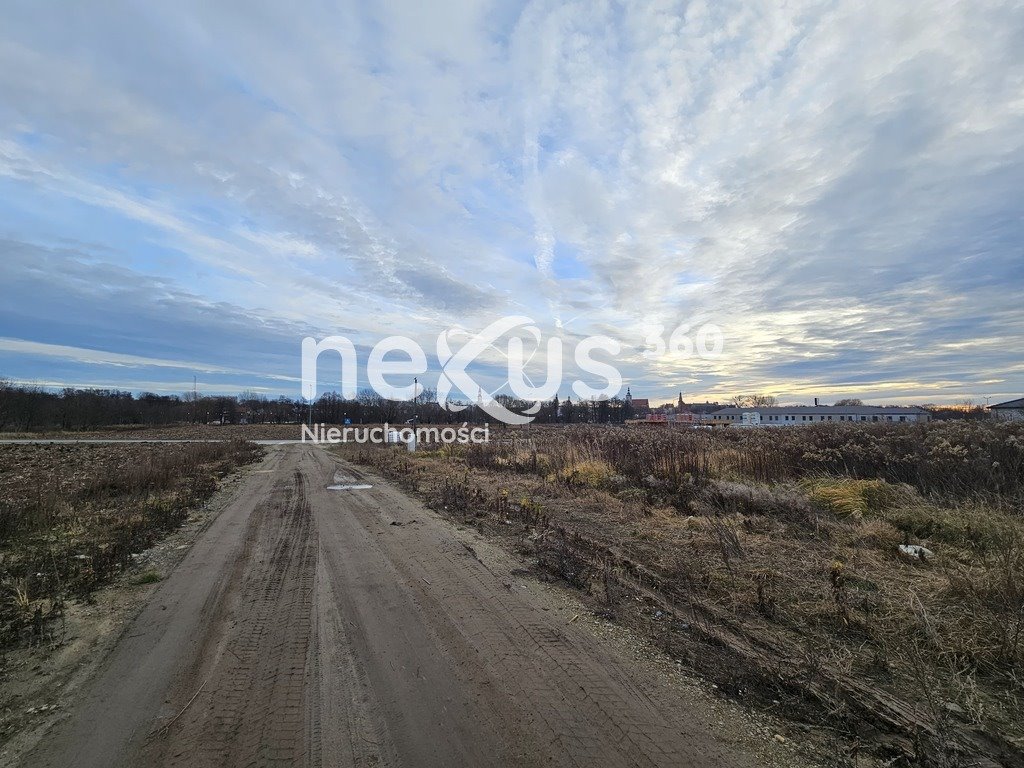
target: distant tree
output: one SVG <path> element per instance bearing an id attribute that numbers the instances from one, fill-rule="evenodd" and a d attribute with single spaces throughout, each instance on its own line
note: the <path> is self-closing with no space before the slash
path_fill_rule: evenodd
<path id="1" fill-rule="evenodd" d="M 931 413 L 932 418 L 939 421 L 952 420 L 981 420 L 990 418 L 990 414 L 984 406 L 974 404 L 972 400 L 949 405 L 926 405 L 922 406 Z"/>
<path id="2" fill-rule="evenodd" d="M 4 430 L 13 419 L 13 415 L 15 408 L 15 399 L 17 396 L 17 390 L 14 386 L 11 381 L 5 378 L 0 378 L 0 430 Z"/>
<path id="3" fill-rule="evenodd" d="M 864 405 L 863 400 L 856 398 L 847 398 L 839 400 L 834 404 L 837 406 L 860 406 Z"/>
<path id="4" fill-rule="evenodd" d="M 754 394 L 750 395 L 737 395 L 732 397 L 729 402 L 734 407 L 742 408 L 751 407 L 773 407 L 778 404 L 778 400 L 774 395 L 760 394 Z"/>
<path id="5" fill-rule="evenodd" d="M 311 405 L 305 399 L 282 396 L 272 400 L 259 392 L 245 391 L 236 397 L 187 393 L 179 395 L 161 395 L 144 391 L 136 397 L 128 391 L 66 388 L 57 392 L 40 387 L 20 386 L 0 377 L 0 430 L 33 431 L 54 429 L 79 430 L 130 424 L 156 425 L 181 423 L 193 420 L 216 423 L 301 423 L 307 419 Z M 354 399 L 346 399 L 338 392 L 325 392 L 312 405 L 312 417 L 315 422 L 342 423 L 347 419 L 354 423 L 400 423 L 415 417 L 428 423 L 454 423 L 489 420 L 470 403 L 451 401 L 452 406 L 471 406 L 463 410 L 448 411 L 436 402 L 436 392 L 428 389 L 422 392 L 417 402 L 388 400 L 370 390 L 360 390 Z M 533 404 L 503 394 L 497 400 L 513 411 L 523 412 Z M 586 418 L 587 407 L 583 406 L 574 416 Z M 554 419 L 549 405 L 548 420 Z"/>

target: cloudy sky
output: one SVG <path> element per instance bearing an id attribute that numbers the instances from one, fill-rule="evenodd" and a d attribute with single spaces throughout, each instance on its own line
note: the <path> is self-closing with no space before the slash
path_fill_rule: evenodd
<path id="1" fill-rule="evenodd" d="M 282 2 L 66 3 L 4 0 L 0 44 L 0 377 L 52 386 L 91 385 L 174 392 L 190 389 L 195 375 L 203 391 L 297 393 L 302 337 L 345 334 L 364 349 L 386 335 L 405 334 L 421 341 L 431 357 L 438 332 L 454 327 L 474 331 L 505 315 L 525 315 L 568 345 L 598 332 L 622 341 L 617 363 L 634 395 L 688 399 L 767 391 L 790 403 L 847 396 L 886 402 L 938 402 L 1024 395 L 1024 6 L 1023 2 L 625 2 Z M 681 351 L 652 354 L 652 334 L 713 322 L 725 334 L 723 355 L 705 360 Z M 495 382 L 494 366 L 481 365 L 480 379 Z"/>

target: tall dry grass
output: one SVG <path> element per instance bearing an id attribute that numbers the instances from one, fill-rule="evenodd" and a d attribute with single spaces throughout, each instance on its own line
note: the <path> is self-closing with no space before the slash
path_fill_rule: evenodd
<path id="1" fill-rule="evenodd" d="M 192 509 L 207 499 L 216 489 L 218 479 L 237 466 L 253 461 L 263 452 L 254 444 L 237 442 L 160 445 L 79 445 L 3 446 L 0 455 L 0 641 L 17 636 L 22 629 L 38 623 L 37 609 L 54 614 L 68 597 L 85 598 L 131 564 L 132 556 L 152 546 L 162 535 L 183 523 Z"/>
<path id="2" fill-rule="evenodd" d="M 983 499 L 1002 504 L 1020 504 L 1024 497 L 1024 424 L 975 421 L 924 424 L 825 424 L 808 427 L 702 430 L 651 428 L 628 429 L 588 426 L 511 431 L 489 444 L 470 446 L 464 455 L 469 466 L 499 470 L 558 472 L 584 461 L 605 461 L 624 477 L 637 482 L 651 476 L 672 487 L 696 478 L 739 478 L 768 484 L 823 474 L 912 485 L 923 494 L 962 499 Z"/>
<path id="3" fill-rule="evenodd" d="M 499 536 L 520 530 L 519 550 L 534 556 L 542 569 L 597 597 L 609 613 L 634 610 L 653 594 L 663 601 L 658 609 L 685 616 L 686 631 L 672 629 L 680 622 L 642 618 L 669 652 L 688 659 L 737 695 L 784 701 L 801 717 L 842 724 L 923 765 L 958 765 L 981 748 L 1014 761 L 1024 753 L 1024 547 L 1024 425 L 973 422 L 920 425 L 824 425 L 815 427 L 708 430 L 637 429 L 582 426 L 507 430 L 489 444 L 453 447 L 414 455 L 365 448 L 356 457 L 409 484 L 439 507 Z M 917 544 L 933 552 L 924 558 L 901 555 L 900 544 Z"/>

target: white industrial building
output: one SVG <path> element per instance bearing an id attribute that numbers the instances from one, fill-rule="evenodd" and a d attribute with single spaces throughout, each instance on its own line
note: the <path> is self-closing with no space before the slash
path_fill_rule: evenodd
<path id="1" fill-rule="evenodd" d="M 990 413 L 997 419 L 1005 421 L 1024 421 L 1024 397 L 1013 400 L 989 406 Z"/>
<path id="2" fill-rule="evenodd" d="M 729 407 L 713 412 L 709 418 L 711 424 L 743 426 L 795 426 L 826 422 L 855 422 L 862 423 L 893 422 L 900 423 L 929 421 L 930 413 L 919 407 L 861 406 L 797 406 L 775 407 Z"/>

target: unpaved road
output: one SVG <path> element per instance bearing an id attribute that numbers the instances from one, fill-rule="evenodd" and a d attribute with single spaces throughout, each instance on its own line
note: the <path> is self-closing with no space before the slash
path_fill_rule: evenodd
<path id="1" fill-rule="evenodd" d="M 22 762 L 27 766 L 439 766 L 571 765 L 588 766 L 753 766 L 760 761 L 719 739 L 708 716 L 583 627 L 548 606 L 539 591 L 523 589 L 486 565 L 447 523 L 398 491 L 358 471 L 314 445 L 275 446 L 130 625 L 68 715 Z M 371 489 L 329 490 L 339 484 L 373 484 Z"/>

